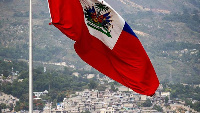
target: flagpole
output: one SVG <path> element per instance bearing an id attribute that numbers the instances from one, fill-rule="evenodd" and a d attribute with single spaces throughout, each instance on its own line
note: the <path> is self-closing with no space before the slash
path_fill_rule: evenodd
<path id="1" fill-rule="evenodd" d="M 33 83 L 32 74 L 32 69 L 33 71 L 32 66 L 32 0 L 30 0 L 30 4 L 29 17 L 29 113 L 33 113 L 33 84 L 32 81 Z"/>

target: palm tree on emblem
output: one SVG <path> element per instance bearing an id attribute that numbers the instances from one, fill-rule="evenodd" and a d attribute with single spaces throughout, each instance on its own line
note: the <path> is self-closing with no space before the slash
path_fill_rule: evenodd
<path id="1" fill-rule="evenodd" d="M 108 7 L 105 5 L 101 3 L 95 3 L 95 8 L 98 9 L 98 12 L 105 11 L 105 12 L 108 11 L 109 7 Z"/>

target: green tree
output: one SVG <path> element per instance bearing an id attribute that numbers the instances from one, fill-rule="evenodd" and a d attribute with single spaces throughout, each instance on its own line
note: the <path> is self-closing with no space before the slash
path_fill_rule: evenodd
<path id="1" fill-rule="evenodd" d="M 20 102 L 18 101 L 17 100 L 16 105 L 14 109 L 16 111 L 20 111 Z"/>
<path id="2" fill-rule="evenodd" d="M 98 85 L 94 80 L 90 80 L 90 83 L 88 84 L 90 89 L 96 89 Z"/>
<path id="3" fill-rule="evenodd" d="M 165 104 L 167 104 L 169 100 L 169 99 L 166 95 L 165 100 Z"/>
<path id="4" fill-rule="evenodd" d="M 115 92 L 119 90 L 116 88 L 115 88 L 114 84 L 111 84 L 111 91 Z"/>
<path id="5" fill-rule="evenodd" d="M 6 109 L 7 108 L 6 104 L 2 103 L 0 105 L 0 113 L 2 109 Z"/>
<path id="6" fill-rule="evenodd" d="M 4 77 L 8 77 L 10 72 L 8 70 L 4 70 L 2 74 L 3 74 Z"/>
<path id="7" fill-rule="evenodd" d="M 58 92 L 57 99 L 58 102 L 63 102 L 63 100 L 66 96 L 67 93 L 65 92 L 60 92 L 59 94 Z"/>
<path id="8" fill-rule="evenodd" d="M 158 105 L 154 105 L 153 108 L 154 109 L 158 111 L 159 112 L 163 112 L 163 111 L 162 107 Z"/>
<path id="9" fill-rule="evenodd" d="M 197 103 L 194 103 L 193 107 L 196 111 L 200 112 L 200 102 L 195 102 Z"/>
<path id="10" fill-rule="evenodd" d="M 104 85 L 99 85 L 97 88 L 98 91 L 105 91 L 106 88 L 108 88 Z"/>
<path id="11" fill-rule="evenodd" d="M 91 112 L 87 110 L 84 112 L 80 112 L 83 113 L 91 113 Z"/>
<path id="12" fill-rule="evenodd" d="M 44 106 L 44 102 L 41 100 L 34 100 L 33 105 L 33 109 L 38 110 L 43 110 Z"/>
<path id="13" fill-rule="evenodd" d="M 141 105 L 144 107 L 151 107 L 152 105 L 151 101 L 152 100 L 148 99 Z"/>
<path id="14" fill-rule="evenodd" d="M 94 3 L 96 4 L 96 8 L 100 11 L 106 11 L 110 8 L 105 5 L 100 3 Z"/>

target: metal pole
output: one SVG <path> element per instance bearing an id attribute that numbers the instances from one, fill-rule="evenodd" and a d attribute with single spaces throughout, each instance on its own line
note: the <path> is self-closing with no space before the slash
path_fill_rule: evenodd
<path id="1" fill-rule="evenodd" d="M 32 81 L 33 83 L 32 74 L 32 0 L 30 0 L 30 4 L 29 17 L 29 113 L 33 113 L 33 84 Z"/>

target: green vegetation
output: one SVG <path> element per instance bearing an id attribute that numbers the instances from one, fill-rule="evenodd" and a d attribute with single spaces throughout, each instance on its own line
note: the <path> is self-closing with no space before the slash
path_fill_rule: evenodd
<path id="1" fill-rule="evenodd" d="M 89 84 L 89 88 L 92 89 L 96 89 L 98 85 L 94 80 L 90 80 Z"/>
<path id="2" fill-rule="evenodd" d="M 16 48 L 8 47 L 10 48 L 0 47 L 0 57 L 7 58 L 17 59 L 24 58 L 24 59 L 28 58 L 28 51 L 18 50 L 20 49 Z M 21 56 L 24 55 L 26 56 Z"/>
<path id="3" fill-rule="evenodd" d="M 12 0 L 0 0 L 0 2 L 7 2 L 8 3 L 14 1 Z"/>
<path id="4" fill-rule="evenodd" d="M 2 25 L 2 21 L 0 19 L 0 28 L 4 27 Z"/>
<path id="5" fill-rule="evenodd" d="M 20 12 L 15 12 L 13 15 L 13 17 L 29 17 L 29 12 L 28 11 L 24 13 Z"/>
<path id="6" fill-rule="evenodd" d="M 200 6 L 200 1 L 198 0 L 186 0 L 195 6 L 199 8 Z"/>
<path id="7" fill-rule="evenodd" d="M 200 96 L 199 98 L 200 91 L 200 87 L 197 87 L 195 88 L 192 86 L 187 85 L 185 86 L 181 84 L 172 84 L 167 86 L 170 87 L 171 93 L 171 98 L 176 99 L 174 98 L 179 98 L 185 100 L 183 99 L 189 98 L 193 98 L 191 99 L 196 100 L 200 101 Z M 166 85 L 165 87 L 167 88 Z"/>
<path id="8" fill-rule="evenodd" d="M 10 73 L 11 75 L 12 69 L 13 67 L 14 71 L 13 69 L 14 73 L 15 71 L 19 71 L 28 70 L 28 66 L 27 63 L 19 61 L 15 61 L 11 62 L 9 60 L 7 61 L 3 61 L 1 58 L 0 61 L 0 73 L 2 73 L 6 72 L 8 74 L 3 75 L 7 77 Z"/>
<path id="9" fill-rule="evenodd" d="M 90 80 L 90 81 L 82 76 L 76 77 L 77 76 L 72 76 L 73 71 L 67 68 L 63 70 L 58 71 L 54 70 L 49 70 L 49 72 L 43 72 L 43 68 L 39 67 L 33 70 L 33 91 L 36 92 L 40 92 L 45 90 L 49 90 L 49 93 L 45 96 L 41 98 L 46 99 L 48 99 L 46 101 L 53 101 L 55 106 L 57 102 L 62 102 L 65 97 L 74 91 L 80 91 L 84 89 L 82 88 L 89 87 L 90 89 L 94 89 L 98 86 L 97 84 L 94 80 Z M 17 80 L 16 78 L 12 84 L 8 82 L 3 82 L 1 85 L 1 91 L 7 94 L 10 94 L 20 99 L 20 100 L 17 104 L 15 109 L 18 110 L 24 109 L 27 110 L 28 108 L 28 73 L 27 64 L 23 62 L 14 61 L 12 62 L 5 62 L 1 60 L 0 61 L 0 72 L 5 72 L 5 70 L 8 75 L 11 75 L 12 67 L 13 67 L 15 71 L 19 71 L 19 75 Z M 37 109 L 42 109 L 44 105 L 45 104 L 41 101 L 34 101 L 34 108 Z M 82 72 L 83 71 L 78 72 L 82 75 L 86 73 L 86 71 Z M 19 83 L 18 79 L 22 79 L 24 80 L 20 82 Z"/>
<path id="10" fill-rule="evenodd" d="M 200 69 L 198 68 L 200 65 L 199 66 L 200 50 L 200 45 L 198 44 L 188 43 L 184 42 L 172 41 L 171 42 L 161 43 L 163 44 L 159 43 L 155 44 L 147 49 L 147 50 L 151 52 L 150 56 L 157 60 L 156 61 L 159 65 L 163 65 L 157 67 L 158 69 L 158 73 L 165 74 L 169 75 L 170 68 L 171 66 L 171 71 L 173 79 L 171 79 L 168 77 L 164 78 L 169 80 L 163 80 L 160 82 L 165 82 L 169 81 L 173 83 L 182 83 L 195 84 L 199 84 L 200 82 L 200 76 L 198 76 L 199 74 Z M 158 60 L 162 58 L 164 59 L 160 60 Z M 167 71 L 167 72 L 164 71 L 168 70 Z"/>
<path id="11" fill-rule="evenodd" d="M 0 113 L 2 113 L 1 110 L 4 109 L 8 108 L 9 107 L 5 104 L 1 103 L 0 106 Z"/>
<path id="12" fill-rule="evenodd" d="M 45 105 L 44 106 L 45 103 L 41 100 L 34 100 L 33 103 L 33 109 L 42 110 L 43 110 L 43 109 Z"/>
<path id="13" fill-rule="evenodd" d="M 152 103 L 150 99 L 147 99 L 143 104 L 142 102 L 142 106 L 145 107 L 151 107 L 152 105 Z"/>
<path id="14" fill-rule="evenodd" d="M 160 44 L 155 44 L 152 49 L 156 49 L 157 51 L 158 47 L 160 51 L 169 51 L 174 50 L 175 52 L 175 50 L 179 51 L 177 50 L 190 49 L 195 49 L 199 50 L 200 49 L 200 45 L 199 44 L 195 44 L 183 42 L 171 41 L 172 42 L 168 42 Z"/>
<path id="15" fill-rule="evenodd" d="M 165 100 L 165 104 L 167 104 L 169 100 L 169 99 L 166 95 Z"/>
<path id="16" fill-rule="evenodd" d="M 36 54 L 33 54 L 34 60 L 37 61 L 49 61 L 54 58 L 55 54 L 56 55 L 62 54 L 62 51 L 66 52 L 60 47 L 53 46 L 53 47 L 46 46 L 45 48 L 41 48 L 35 47 L 33 50 L 33 52 Z M 57 62 L 60 62 L 58 58 Z"/>
<path id="17" fill-rule="evenodd" d="M 153 108 L 154 109 L 158 111 L 159 112 L 163 112 L 163 111 L 162 107 L 158 105 L 154 105 Z"/>
<path id="18" fill-rule="evenodd" d="M 23 45 L 15 47 L 8 47 L 10 48 L 2 47 L 0 45 L 0 57 L 8 58 L 13 59 L 28 59 L 28 46 L 27 44 L 23 44 Z M 62 53 L 63 49 L 59 47 L 51 47 L 39 48 L 35 47 L 34 49 L 33 47 L 33 53 L 34 51 L 33 57 L 35 61 L 45 61 L 43 62 L 49 61 L 55 57 L 55 55 L 63 54 Z M 60 59 L 58 59 L 57 62 L 60 62 Z"/>
<path id="19" fill-rule="evenodd" d="M 199 107 L 200 103 L 199 100 L 200 102 L 200 95 L 199 97 L 200 91 L 200 87 L 195 87 L 192 85 L 185 85 L 185 86 L 181 84 L 172 84 L 168 85 L 164 85 L 164 90 L 169 91 L 170 89 L 171 95 L 171 99 L 180 99 L 185 100 L 186 104 L 186 105 L 190 105 L 190 107 L 198 111 L 200 111 Z M 193 103 L 192 104 L 191 100 L 197 100 L 197 102 Z M 165 100 L 167 100 L 166 98 Z"/>
<path id="20" fill-rule="evenodd" d="M 184 103 L 188 106 L 189 106 L 199 112 L 200 112 L 200 102 L 191 103 L 193 102 L 189 99 L 186 99 L 185 102 L 187 103 Z"/>
<path id="21" fill-rule="evenodd" d="M 115 92 L 118 91 L 118 88 L 115 88 L 115 86 L 113 82 L 111 85 L 111 91 Z"/>
<path id="22" fill-rule="evenodd" d="M 91 113 L 91 112 L 87 110 L 88 111 L 82 112 L 80 113 Z"/>
<path id="23" fill-rule="evenodd" d="M 199 32 L 200 14 L 199 16 L 199 14 L 200 12 L 197 10 L 192 11 L 194 12 L 190 12 L 186 9 L 185 8 L 183 13 L 173 13 L 169 15 L 164 17 L 163 20 L 166 20 L 176 22 L 181 22 L 185 23 L 188 27 L 194 31 Z"/>

